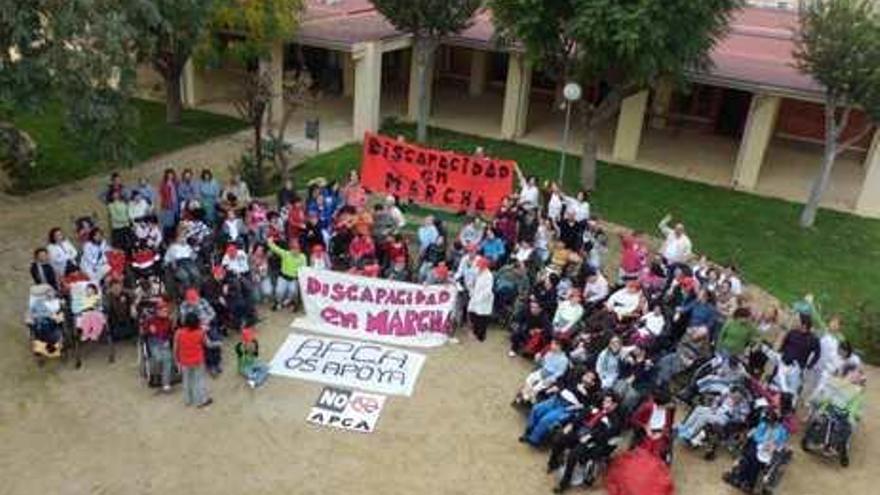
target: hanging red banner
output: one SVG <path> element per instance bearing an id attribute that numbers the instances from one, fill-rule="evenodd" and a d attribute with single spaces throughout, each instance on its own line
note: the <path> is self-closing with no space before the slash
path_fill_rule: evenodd
<path id="1" fill-rule="evenodd" d="M 382 192 L 420 203 L 452 209 L 457 211 L 494 212 L 500 207 L 503 198 L 511 194 L 516 164 L 512 161 L 495 159 L 427 148 L 367 132 L 364 141 L 361 180 L 364 187 L 374 192 Z"/>

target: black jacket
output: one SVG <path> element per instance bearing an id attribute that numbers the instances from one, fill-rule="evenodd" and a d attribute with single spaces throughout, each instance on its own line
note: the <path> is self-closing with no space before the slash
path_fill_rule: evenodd
<path id="1" fill-rule="evenodd" d="M 31 276 L 35 284 L 48 284 L 58 292 L 59 288 L 55 273 L 51 265 L 42 263 L 32 262 L 30 269 Z"/>

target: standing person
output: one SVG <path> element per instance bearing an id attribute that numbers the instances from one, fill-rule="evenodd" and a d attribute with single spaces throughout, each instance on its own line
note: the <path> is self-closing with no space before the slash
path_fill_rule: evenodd
<path id="1" fill-rule="evenodd" d="M 131 192 L 127 206 L 127 211 L 129 220 L 132 224 L 144 218 L 152 213 L 152 204 L 144 197 L 140 191 L 136 189 Z"/>
<path id="2" fill-rule="evenodd" d="M 440 234 L 436 226 L 434 217 L 431 215 L 427 215 L 424 220 L 422 226 L 420 226 L 417 232 L 417 235 L 419 243 L 419 250 L 420 256 L 430 246 L 435 243 Z"/>
<path id="3" fill-rule="evenodd" d="M 284 181 L 284 185 L 278 192 L 276 197 L 277 199 L 277 207 L 279 211 L 286 206 L 291 203 L 296 196 L 296 192 L 294 188 L 294 185 L 292 180 L 288 178 Z"/>
<path id="4" fill-rule="evenodd" d="M 170 317 L 167 301 L 161 300 L 156 307 L 155 313 L 146 320 L 143 330 L 145 334 L 146 341 L 149 348 L 151 373 L 159 373 L 161 388 L 162 392 L 167 393 L 171 391 L 171 386 L 174 362 L 172 348 L 173 324 Z"/>
<path id="5" fill-rule="evenodd" d="M 248 185 L 242 180 L 240 174 L 232 174 L 228 183 L 221 193 L 221 199 L 230 203 L 245 206 L 251 202 L 251 196 Z"/>
<path id="6" fill-rule="evenodd" d="M 485 340 L 487 328 L 490 322 L 494 307 L 494 278 L 492 273 L 489 269 L 489 262 L 486 258 L 480 257 L 477 260 L 477 275 L 470 296 L 467 309 L 473 326 L 473 331 L 477 340 L 481 342 Z"/>
<path id="7" fill-rule="evenodd" d="M 799 326 L 786 332 L 782 338 L 778 347 L 782 361 L 786 363 L 797 362 L 801 370 L 805 370 L 812 369 L 820 359 L 821 355 L 821 349 L 819 340 L 812 331 L 812 320 L 809 316 L 801 315 Z"/>
<path id="8" fill-rule="evenodd" d="M 58 227 L 54 227 L 49 231 L 47 249 L 49 257 L 49 262 L 55 271 L 56 279 L 60 280 L 67 273 L 68 269 L 77 266 L 79 253 L 72 243 L 66 238 L 62 230 Z"/>
<path id="9" fill-rule="evenodd" d="M 692 255 L 692 242 L 687 234 L 683 223 L 676 223 L 674 227 L 670 228 L 668 224 L 672 219 L 672 215 L 668 214 L 659 222 L 658 227 L 665 238 L 660 252 L 670 269 L 673 273 L 675 268 L 687 264 Z"/>
<path id="10" fill-rule="evenodd" d="M 200 204 L 204 212 L 206 222 L 210 225 L 215 225 L 218 220 L 217 210 L 220 198 L 220 184 L 214 179 L 212 171 L 208 169 L 204 169 L 201 173 L 200 179 L 196 186 L 197 191 Z"/>
<path id="11" fill-rule="evenodd" d="M 563 208 L 565 204 L 563 199 L 563 195 L 560 191 L 556 182 L 550 182 L 547 193 L 546 216 L 555 226 L 561 221 Z"/>
<path id="12" fill-rule="evenodd" d="M 358 172 L 355 170 L 351 170 L 349 176 L 347 184 L 342 188 L 341 192 L 345 205 L 360 209 L 366 205 L 366 193 L 361 184 Z"/>
<path id="13" fill-rule="evenodd" d="M 140 177 L 136 186 L 132 189 L 132 193 L 136 192 L 150 204 L 151 211 L 156 206 L 157 196 L 155 189 L 150 185 L 146 177 Z"/>
<path id="14" fill-rule="evenodd" d="M 54 270 L 50 263 L 48 251 L 44 248 L 39 248 L 34 251 L 34 256 L 30 268 L 30 273 L 34 284 L 38 285 L 45 284 L 51 286 L 57 293 L 59 290 L 58 279 Z"/>
<path id="15" fill-rule="evenodd" d="M 113 198 L 113 193 L 118 193 L 122 196 L 123 200 L 127 200 L 128 192 L 123 183 L 120 174 L 116 172 L 111 174 L 109 183 L 99 196 L 102 202 L 106 204 L 110 202 Z"/>
<path id="16" fill-rule="evenodd" d="M 537 178 L 533 176 L 526 177 L 516 165 L 515 170 L 519 179 L 521 188 L 517 201 L 518 206 L 526 210 L 533 210 L 539 207 L 540 197 L 540 191 L 537 185 Z"/>
<path id="17" fill-rule="evenodd" d="M 191 169 L 185 169 L 182 174 L 177 190 L 179 205 L 181 212 L 191 208 L 192 203 L 197 201 L 199 196 L 198 185 L 193 179 L 193 173 Z"/>
<path id="18" fill-rule="evenodd" d="M 174 353 L 183 378 L 184 401 L 187 406 L 193 405 L 200 408 L 206 407 L 213 403 L 207 388 L 205 366 L 205 346 L 219 346 L 219 343 L 210 341 L 207 337 L 199 322 L 198 315 L 191 313 L 185 316 L 182 328 L 177 331 L 174 338 Z"/>
<path id="19" fill-rule="evenodd" d="M 164 171 L 163 177 L 159 187 L 159 203 L 158 208 L 160 224 L 163 230 L 164 237 L 168 239 L 174 238 L 174 232 L 178 220 L 179 204 L 177 189 L 177 179 L 175 170 L 169 168 Z"/>
<path id="20" fill-rule="evenodd" d="M 275 311 L 280 306 L 292 305 L 296 310 L 296 302 L 299 297 L 298 275 L 301 268 L 307 266 L 307 261 L 306 257 L 299 249 L 298 241 L 292 239 L 289 245 L 291 249 L 284 249 L 275 244 L 274 240 L 268 239 L 268 246 L 271 251 L 280 258 L 281 262 L 275 288 L 275 300 L 271 310 Z"/>
<path id="21" fill-rule="evenodd" d="M 122 194 L 117 191 L 111 192 L 111 199 L 107 206 L 109 221 L 111 228 L 111 245 L 115 248 L 125 251 L 130 250 L 132 233 L 131 230 L 131 222 L 127 203 L 123 199 Z"/>

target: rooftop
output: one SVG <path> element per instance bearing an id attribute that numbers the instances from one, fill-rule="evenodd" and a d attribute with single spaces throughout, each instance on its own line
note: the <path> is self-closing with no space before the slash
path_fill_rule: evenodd
<path id="1" fill-rule="evenodd" d="M 803 74 L 795 67 L 792 52 L 794 47 L 793 34 L 797 26 L 797 12 L 788 10 L 748 7 L 737 13 L 732 23 L 730 33 L 716 46 L 711 56 L 713 64 L 707 71 L 693 74 L 695 79 L 749 89 L 760 89 L 817 96 L 822 89 L 808 76 Z M 354 45 L 363 42 L 393 39 L 402 36 L 373 6 L 369 0 L 306 0 L 306 10 L 297 39 L 304 44 L 351 52 Z M 479 12 L 471 27 L 447 40 L 447 44 L 486 50 L 502 50 L 494 41 L 494 29 L 490 11 Z"/>

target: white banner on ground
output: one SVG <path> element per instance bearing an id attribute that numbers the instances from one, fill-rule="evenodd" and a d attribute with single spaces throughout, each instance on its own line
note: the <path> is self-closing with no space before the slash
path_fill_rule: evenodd
<path id="1" fill-rule="evenodd" d="M 455 306 L 456 290 L 453 285 L 427 286 L 387 280 L 357 276 L 339 272 L 302 268 L 298 274 L 305 315 L 294 320 L 291 326 L 311 331 L 405 346 L 430 347 L 442 345 L 447 341 L 452 328 L 452 317 Z"/>
<path id="2" fill-rule="evenodd" d="M 352 341 L 333 337 L 315 336 L 291 333 L 274 356 L 270 364 L 270 372 L 275 375 L 288 377 L 393 395 L 411 395 L 425 358 L 422 354 L 372 343 Z"/>
<path id="3" fill-rule="evenodd" d="M 374 431 L 386 398 L 386 396 L 333 387 L 325 387 L 322 391 L 307 417 L 307 421 L 314 424 L 363 433 L 370 433 Z"/>

